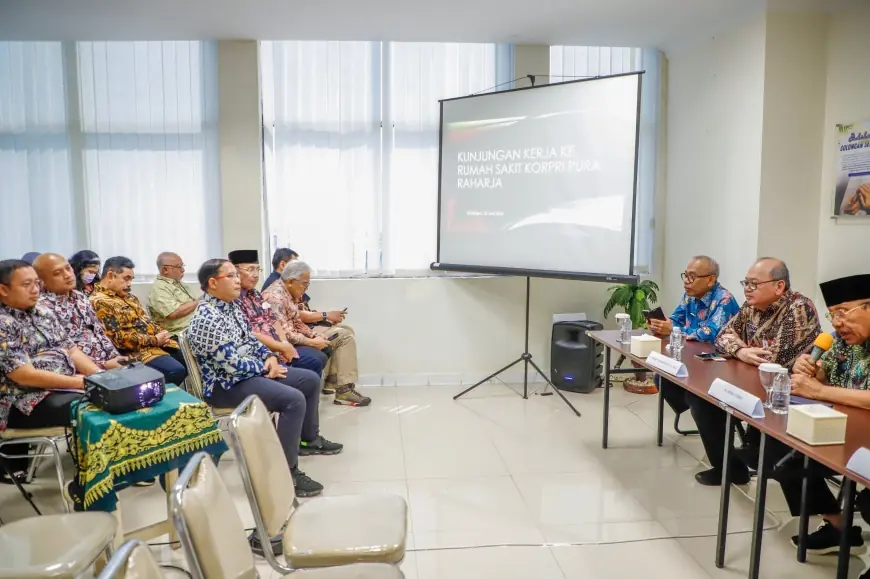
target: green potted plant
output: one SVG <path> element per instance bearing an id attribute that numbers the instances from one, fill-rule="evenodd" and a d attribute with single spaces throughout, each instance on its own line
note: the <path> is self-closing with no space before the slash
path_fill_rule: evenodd
<path id="1" fill-rule="evenodd" d="M 604 308 L 603 314 L 605 318 L 616 308 L 620 308 L 631 317 L 633 329 L 646 328 L 646 323 L 642 311 L 651 309 L 652 305 L 657 303 L 657 293 L 659 289 L 656 283 L 650 280 L 644 280 L 637 284 L 624 284 L 607 289 L 611 294 Z M 648 379 L 646 372 L 639 371 L 634 374 L 634 378 L 625 381 L 624 388 L 629 391 L 637 393 L 650 394 L 657 392 L 654 382 Z M 620 366 L 626 357 L 622 355 L 615 366 Z M 639 366 L 633 363 L 635 367 Z"/>

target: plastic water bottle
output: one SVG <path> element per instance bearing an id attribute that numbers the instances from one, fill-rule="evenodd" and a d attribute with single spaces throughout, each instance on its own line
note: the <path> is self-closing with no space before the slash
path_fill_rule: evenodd
<path id="1" fill-rule="evenodd" d="M 770 408 L 774 413 L 781 414 L 788 414 L 790 399 L 790 379 L 788 375 L 787 370 L 783 368 L 775 375 L 770 395 Z"/>
<path id="2" fill-rule="evenodd" d="M 682 358 L 683 342 L 684 336 L 681 330 L 678 326 L 674 325 L 670 337 L 670 354 L 673 359 L 680 362 Z"/>
<path id="3" fill-rule="evenodd" d="M 616 314 L 617 321 L 620 331 L 620 342 L 624 344 L 629 344 L 631 340 L 632 322 L 630 316 L 626 313 Z"/>

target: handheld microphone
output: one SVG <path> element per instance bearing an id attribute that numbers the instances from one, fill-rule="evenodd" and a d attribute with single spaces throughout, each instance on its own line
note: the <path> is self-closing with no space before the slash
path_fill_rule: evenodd
<path id="1" fill-rule="evenodd" d="M 833 336 L 828 333 L 822 333 L 814 340 L 814 346 L 811 353 L 811 356 L 813 363 L 818 362 L 823 354 L 831 348 L 833 344 Z"/>

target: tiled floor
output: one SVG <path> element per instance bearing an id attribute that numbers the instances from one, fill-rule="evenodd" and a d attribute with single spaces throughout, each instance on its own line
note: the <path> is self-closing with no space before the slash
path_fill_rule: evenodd
<path id="1" fill-rule="evenodd" d="M 704 452 L 697 437 L 680 438 L 668 429 L 669 439 L 660 449 L 654 443 L 655 397 L 629 395 L 619 387 L 613 388 L 609 451 L 600 449 L 602 391 L 570 397 L 584 415 L 577 419 L 557 396 L 522 398 L 504 384 L 484 385 L 456 402 L 451 397 L 459 390 L 447 386 L 374 388 L 365 392 L 375 400 L 370 408 L 335 407 L 325 397 L 321 412 L 321 430 L 328 438 L 345 443 L 345 452 L 338 456 L 303 458 L 302 468 L 326 486 L 326 494 L 385 492 L 405 496 L 410 506 L 408 553 L 402 567 L 408 579 L 521 578 L 614 578 L 677 579 L 746 577 L 753 503 L 740 492 L 733 493 L 726 569 L 716 569 L 713 563 L 719 492 L 694 484 L 693 475 L 701 466 Z M 831 556 L 798 565 L 788 539 L 795 529 L 775 482 L 769 490 L 762 573 L 765 579 L 833 577 L 835 561 Z M 123 491 L 124 527 L 135 528 L 164 517 L 164 498 L 158 487 Z M 220 467 L 246 525 L 252 525 L 234 460 L 225 460 Z M 21 501 L 9 488 L 0 488 L 0 517 L 7 522 L 28 514 Z M 44 476 L 33 488 L 39 502 L 50 511 L 59 507 L 53 490 Z M 186 565 L 179 553 L 164 547 L 154 549 L 165 562 Z M 849 578 L 857 578 L 866 564 L 853 558 Z M 263 578 L 278 577 L 264 563 L 260 567 Z M 740 490 L 754 496 L 753 485 Z"/>

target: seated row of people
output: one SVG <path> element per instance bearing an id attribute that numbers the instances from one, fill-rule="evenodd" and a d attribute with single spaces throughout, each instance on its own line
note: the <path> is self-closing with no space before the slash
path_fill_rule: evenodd
<path id="1" fill-rule="evenodd" d="M 158 257 L 159 276 L 148 302 L 150 316 L 131 292 L 135 266 L 127 257 L 108 258 L 98 275 L 99 257 L 92 252 L 79 252 L 69 261 L 57 254 L 30 255 L 32 266 L 21 260 L 0 261 L 0 342 L 0 430 L 5 429 L 11 414 L 11 423 L 20 428 L 69 425 L 69 407 L 81 394 L 56 390 L 82 390 L 84 376 L 137 360 L 162 372 L 168 383 L 181 384 L 188 373 L 175 336 L 184 330 L 204 375 L 206 401 L 213 406 L 234 407 L 250 394 L 257 392 L 271 410 L 279 414 L 278 430 L 300 497 L 321 493 L 322 487 L 298 469 L 297 454 L 336 454 L 343 446 L 320 437 L 318 425 L 320 375 L 326 367 L 328 376 L 345 378 L 334 403 L 363 406 L 371 401 L 356 392 L 356 352 L 353 331 L 345 327 L 331 329 L 337 339 L 312 339 L 309 333 L 295 346 L 284 331 L 288 328 L 300 336 L 299 309 L 285 300 L 309 282 L 290 272 L 311 270 L 300 260 L 273 289 L 282 315 L 255 289 L 260 274 L 257 251 L 234 251 L 230 260 L 209 260 L 198 273 L 204 298 L 196 298 L 183 286 L 184 265 L 178 254 L 164 253 Z M 222 311 L 231 311 L 234 325 L 216 341 L 217 329 L 200 330 L 214 322 L 215 306 L 223 298 L 229 299 Z M 217 261 L 226 271 L 202 278 Z M 25 448 L 8 451 L 15 454 L 27 452 Z M 331 313 L 321 316 L 343 321 Z"/>
<path id="2" fill-rule="evenodd" d="M 719 265 L 709 256 L 698 256 L 691 259 L 682 275 L 685 295 L 668 320 L 650 320 L 650 327 L 656 334 L 668 335 L 674 326 L 681 327 L 688 339 L 712 343 L 720 353 L 751 365 L 773 362 L 791 370 L 792 394 L 809 399 L 870 409 L 870 274 L 855 275 L 822 283 L 820 289 L 828 308 L 827 316 L 836 333 L 833 347 L 815 364 L 808 353 L 821 330 L 819 315 L 811 300 L 791 288 L 789 269 L 783 261 L 773 258 L 761 258 L 753 264 L 742 281 L 745 303 L 738 308 L 735 298 L 719 282 Z M 666 380 L 661 381 L 661 394 L 676 413 L 691 410 L 712 468 L 696 474 L 696 480 L 702 485 L 721 485 L 724 455 L 726 414 L 722 409 Z M 834 473 L 816 462 L 811 462 L 807 491 L 807 506 L 809 514 L 823 516 L 824 524 L 807 538 L 808 552 L 818 554 L 837 552 L 842 532 L 848 532 L 850 545 L 857 549 L 864 545 L 859 526 L 844 531 L 840 504 L 825 482 Z M 800 515 L 803 457 L 799 456 L 774 469 L 780 462 L 789 457 L 792 449 L 779 441 L 769 439 L 766 443 L 764 467 L 779 481 L 792 515 Z M 759 432 L 750 428 L 740 453 L 732 453 L 731 475 L 733 483 L 744 484 L 750 481 L 749 465 L 757 465 Z"/>

